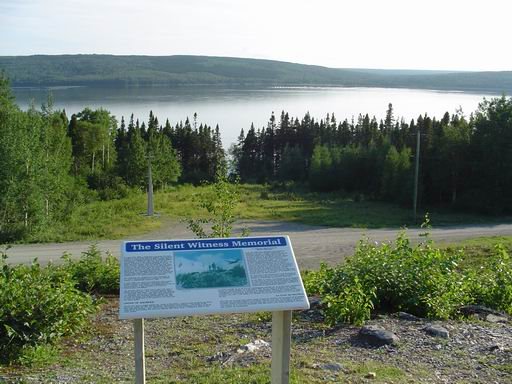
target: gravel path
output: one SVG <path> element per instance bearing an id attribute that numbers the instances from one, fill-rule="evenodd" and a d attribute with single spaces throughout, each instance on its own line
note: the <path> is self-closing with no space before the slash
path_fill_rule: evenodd
<path id="1" fill-rule="evenodd" d="M 330 328 L 323 325 L 321 313 L 314 309 L 296 312 L 292 330 L 292 350 L 291 369 L 295 374 L 300 371 L 301 383 L 324 383 L 328 382 L 361 384 L 365 383 L 470 384 L 512 384 L 512 323 L 492 323 L 478 320 L 434 322 L 450 331 L 447 338 L 430 336 L 424 329 L 430 322 L 424 319 L 414 321 L 404 320 L 392 315 L 375 317 L 368 324 L 386 329 L 398 336 L 398 343 L 391 345 L 371 346 L 359 339 L 360 326 L 342 325 Z M 271 318 L 257 319 L 256 314 L 221 315 L 150 319 L 145 322 L 146 371 L 148 383 L 227 383 L 214 373 L 235 368 L 247 369 L 239 379 L 228 383 L 247 383 L 255 376 L 248 369 L 270 363 L 271 353 L 270 345 L 254 351 L 244 352 L 243 346 L 258 341 L 271 342 Z M 76 340 L 68 339 L 63 348 L 64 359 L 49 366 L 0 371 L 0 383 L 17 384 L 132 383 L 134 375 L 133 360 L 133 330 L 131 321 L 118 320 L 118 298 L 110 298 L 97 317 L 90 336 Z M 368 377 L 371 370 L 375 376 Z"/>
<path id="2" fill-rule="evenodd" d="M 393 240 L 401 230 L 397 229 L 373 229 L 333 228 L 313 226 L 288 222 L 268 221 L 247 221 L 236 224 L 235 233 L 239 233 L 242 227 L 248 227 L 252 236 L 284 234 L 289 235 L 300 267 L 305 268 L 316 268 L 322 260 L 331 263 L 336 263 L 346 256 L 352 254 L 359 240 L 364 236 L 368 236 L 371 240 L 380 242 Z M 36 256 L 40 263 L 44 264 L 50 261 L 58 262 L 64 252 L 70 253 L 73 257 L 77 257 L 95 241 L 80 242 L 16 245 L 7 251 L 10 263 L 30 263 Z M 500 225 L 444 227 L 431 230 L 431 237 L 438 242 L 456 242 L 468 238 L 486 236 L 512 236 L 512 224 L 498 224 Z M 147 234 L 132 237 L 128 240 L 151 239 L 169 239 L 192 238 L 192 234 L 183 223 L 173 221 L 164 223 L 160 229 Z M 114 256 L 119 256 L 121 240 L 102 240 L 97 242 L 100 249 L 104 251 L 110 251 Z M 412 241 L 418 241 L 424 230 L 420 229 L 408 229 L 407 234 Z"/>

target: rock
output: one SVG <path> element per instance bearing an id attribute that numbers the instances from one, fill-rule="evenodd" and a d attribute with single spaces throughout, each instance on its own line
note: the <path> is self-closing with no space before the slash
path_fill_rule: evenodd
<path id="1" fill-rule="evenodd" d="M 361 328 L 359 332 L 359 338 L 370 345 L 379 347 L 385 345 L 389 345 L 396 344 L 399 340 L 398 336 L 391 332 L 379 326 L 369 325 Z"/>
<path id="2" fill-rule="evenodd" d="M 306 310 L 301 310 L 300 314 L 302 318 L 314 322 L 321 322 L 324 320 L 324 316 L 322 310 L 323 305 L 321 299 L 321 297 L 317 296 L 309 296 L 308 300 L 310 304 L 310 308 Z"/>
<path id="3" fill-rule="evenodd" d="M 314 310 L 321 309 L 322 304 L 320 296 L 311 296 L 307 298 L 310 304 L 310 310 Z"/>
<path id="4" fill-rule="evenodd" d="M 270 344 L 264 340 L 258 339 L 254 341 L 245 345 L 244 345 L 237 349 L 237 353 L 241 354 L 242 353 L 249 352 L 253 353 L 263 348 L 270 348 Z"/>
<path id="5" fill-rule="evenodd" d="M 325 363 L 327 364 L 322 364 L 318 367 L 323 370 L 333 371 L 337 372 L 342 370 L 342 365 L 337 363 Z"/>
<path id="6" fill-rule="evenodd" d="M 492 352 L 499 352 L 503 351 L 503 346 L 499 344 L 494 344 L 489 347 L 489 350 Z"/>
<path id="7" fill-rule="evenodd" d="M 375 379 L 377 375 L 376 374 L 375 372 L 369 372 L 366 376 L 365 374 L 365 378 L 368 379 Z"/>
<path id="8" fill-rule="evenodd" d="M 217 353 L 213 355 L 206 358 L 207 362 L 221 361 L 222 362 L 227 360 L 230 356 L 228 353 L 222 352 L 217 352 Z"/>
<path id="9" fill-rule="evenodd" d="M 398 318 L 402 320 L 413 321 L 420 321 L 421 319 L 411 314 L 404 312 L 399 312 L 398 314 Z"/>
<path id="10" fill-rule="evenodd" d="M 510 317 L 506 314 L 489 308 L 484 306 L 476 305 L 469 305 L 465 306 L 462 306 L 459 310 L 463 315 L 468 316 L 475 316 L 485 321 L 488 315 L 493 315 L 499 317 L 505 318 L 506 320 L 510 320 Z"/>
<path id="11" fill-rule="evenodd" d="M 509 319 L 503 316 L 500 316 L 493 314 L 487 314 L 485 318 L 486 321 L 493 323 L 507 323 Z"/>
<path id="12" fill-rule="evenodd" d="M 423 328 L 423 329 L 426 333 L 432 336 L 436 337 L 449 338 L 449 332 L 446 328 L 442 327 L 442 326 L 430 324 Z"/>

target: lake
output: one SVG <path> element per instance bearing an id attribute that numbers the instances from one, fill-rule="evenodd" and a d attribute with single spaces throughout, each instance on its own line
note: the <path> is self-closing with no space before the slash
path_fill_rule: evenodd
<path id="1" fill-rule="evenodd" d="M 302 118 L 307 111 L 317 119 L 324 118 L 327 113 L 334 113 L 338 120 L 357 118 L 359 113 L 373 115 L 379 120 L 384 118 L 389 103 L 393 104 L 395 118 L 404 118 L 407 122 L 423 113 L 440 118 L 446 112 L 453 113 L 460 107 L 467 116 L 476 109 L 484 96 L 488 98 L 495 96 L 458 92 L 381 88 L 338 88 L 316 87 L 250 89 L 242 88 L 185 87 L 181 88 L 122 88 L 55 87 L 51 89 L 56 109 L 65 109 L 69 117 L 87 107 L 94 108 L 102 107 L 112 112 L 120 120 L 123 115 L 127 121 L 132 113 L 141 121 L 147 121 L 150 109 L 157 117 L 162 125 L 168 117 L 172 125 L 198 113 L 198 121 L 213 126 L 219 124 L 225 149 L 236 140 L 242 128 L 247 132 L 253 122 L 257 129 L 266 125 L 273 110 L 278 118 L 282 110 L 289 112 L 290 116 Z M 13 90 L 18 103 L 24 110 L 33 102 L 37 107 L 47 99 L 48 89 L 24 88 L 17 88 Z"/>

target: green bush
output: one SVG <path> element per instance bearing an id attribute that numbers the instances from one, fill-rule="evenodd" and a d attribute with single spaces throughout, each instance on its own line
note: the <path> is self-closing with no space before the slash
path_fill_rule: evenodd
<path id="1" fill-rule="evenodd" d="M 0 265 L 0 360 L 4 362 L 20 361 L 24 355 L 29 355 L 42 346 L 51 344 L 63 336 L 74 334 L 82 329 L 87 323 L 91 314 L 95 312 L 97 306 L 93 299 L 76 288 L 74 282 L 63 270 L 51 265 L 42 268 L 36 261 L 31 266 L 23 265 L 13 266 L 6 264 L 6 253 L 0 252 L 1 256 Z"/>
<path id="2" fill-rule="evenodd" d="M 339 321 L 350 323 L 357 325 L 362 325 L 366 320 L 370 318 L 371 312 L 374 307 L 375 289 L 365 289 L 357 277 L 355 277 L 353 283 L 343 287 L 338 294 L 326 294 L 324 297 L 324 303 L 326 304 L 325 315 L 326 321 L 330 324 L 334 324 Z"/>
<path id="3" fill-rule="evenodd" d="M 505 312 L 512 315 L 512 259 L 506 250 L 501 244 L 495 245 L 495 251 L 487 261 L 478 271 L 474 271 L 470 276 L 473 291 L 472 295 L 477 303 Z"/>
<path id="4" fill-rule="evenodd" d="M 429 239 L 413 247 L 403 233 L 393 243 L 376 244 L 366 240 L 361 241 L 354 255 L 346 260 L 345 264 L 334 267 L 323 265 L 318 271 L 305 274 L 305 286 L 309 294 L 319 294 L 324 304 L 326 319 L 329 323 L 344 322 L 359 324 L 370 318 L 371 309 L 387 312 L 405 311 L 423 317 L 445 319 L 459 316 L 459 307 L 469 304 L 480 304 L 512 314 L 512 262 L 504 247 L 497 247 L 495 254 L 480 271 L 460 268 L 460 263 L 465 256 L 463 251 L 450 252 L 435 247 Z"/>
<path id="5" fill-rule="evenodd" d="M 62 257 L 65 261 L 64 268 L 68 273 L 75 283 L 76 288 L 84 292 L 100 294 L 115 294 L 119 293 L 119 279 L 120 269 L 118 260 L 113 256 L 109 254 L 103 259 L 100 251 L 96 245 L 92 245 L 86 252 L 83 252 L 80 259 L 76 261 L 71 259 L 68 254 Z"/>
<path id="6" fill-rule="evenodd" d="M 106 200 L 121 199 L 127 197 L 130 193 L 130 188 L 126 184 L 121 177 L 117 176 L 111 172 L 104 173 L 100 172 L 95 172 L 97 173 L 92 174 L 87 177 L 87 182 L 89 189 L 97 191 L 98 197 L 102 200 Z"/>

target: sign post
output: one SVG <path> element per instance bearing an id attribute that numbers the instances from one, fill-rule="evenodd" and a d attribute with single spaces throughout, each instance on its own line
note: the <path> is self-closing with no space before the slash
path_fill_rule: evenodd
<path id="1" fill-rule="evenodd" d="M 271 384 L 285 384 L 289 383 L 289 373 L 291 344 L 291 327 L 292 311 L 281 311 L 272 313 L 272 352 L 271 375 Z"/>
<path id="2" fill-rule="evenodd" d="M 135 371 L 135 384 L 145 384 L 145 363 L 144 340 L 144 319 L 133 319 L 134 333 L 134 339 Z"/>
<path id="3" fill-rule="evenodd" d="M 174 240 L 134 241 L 124 242 L 122 246 L 120 288 L 120 319 L 134 319 L 136 384 L 145 383 L 143 318 L 149 318 L 228 313 L 272 311 L 272 359 L 271 384 L 285 384 L 289 382 L 292 309 L 309 309 L 309 304 L 291 244 L 288 236 L 270 236 L 265 237 Z"/>

